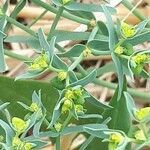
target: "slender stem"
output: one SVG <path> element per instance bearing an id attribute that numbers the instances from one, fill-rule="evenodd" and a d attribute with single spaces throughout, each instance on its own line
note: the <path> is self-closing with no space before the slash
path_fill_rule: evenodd
<path id="1" fill-rule="evenodd" d="M 95 137 L 96 136 L 91 135 L 82 145 L 79 150 L 85 150 L 88 145 L 92 142 Z"/>
<path id="2" fill-rule="evenodd" d="M 33 22 L 30 22 L 32 23 L 27 26 L 30 27 L 33 25 L 40 19 L 47 13 L 47 10 L 44 10 L 42 14 L 38 16 L 34 21 L 33 19 Z"/>
<path id="3" fill-rule="evenodd" d="M 67 117 L 62 126 L 62 130 L 63 129 L 67 126 L 69 122 L 72 117 L 72 113 L 71 115 L 70 111 Z"/>
<path id="4" fill-rule="evenodd" d="M 48 35 L 47 38 L 49 41 L 53 35 L 53 34 L 58 23 L 60 19 L 61 15 L 63 12 L 64 8 L 63 7 L 59 7 L 59 9 L 54 20 Z"/>
<path id="5" fill-rule="evenodd" d="M 36 37 L 37 36 L 35 32 L 29 28 L 18 22 L 14 19 L 10 17 L 6 16 L 6 20 L 11 23 L 20 28 L 31 35 Z"/>
<path id="6" fill-rule="evenodd" d="M 146 19 L 148 19 L 137 9 L 136 8 L 133 12 L 134 15 L 138 18 L 143 21 Z M 130 0 L 122 0 L 122 4 L 127 8 L 130 10 L 131 10 L 135 7 L 131 4 L 132 3 L 128 1 Z M 150 28 L 150 22 L 149 20 L 148 25 Z"/>
<path id="7" fill-rule="evenodd" d="M 62 16 L 73 21 L 87 25 L 91 24 L 90 23 L 90 21 L 86 19 L 84 19 L 80 17 L 76 16 L 65 11 L 62 13 Z M 45 3 L 40 0 L 33 0 L 31 1 L 35 3 L 35 4 L 39 5 L 44 8 L 48 10 L 49 11 L 53 12 L 53 13 L 57 14 L 58 10 L 58 9 L 53 6 L 49 5 Z"/>
<path id="8" fill-rule="evenodd" d="M 4 54 L 8 56 L 16 59 L 22 61 L 31 61 L 31 59 L 29 57 L 21 55 L 14 53 L 9 50 L 6 50 L 5 48 L 4 53 Z"/>
<path id="9" fill-rule="evenodd" d="M 87 42 L 88 44 L 89 41 L 93 40 L 96 35 L 99 29 L 97 24 L 93 29 L 91 33 Z"/>
<path id="10" fill-rule="evenodd" d="M 72 66 L 69 66 L 68 70 L 74 70 L 79 63 L 83 60 L 83 54 L 81 52 L 81 55 L 70 65 Z"/>
<path id="11" fill-rule="evenodd" d="M 60 134 L 56 139 L 56 150 L 61 150 L 61 141 Z"/>
<path id="12" fill-rule="evenodd" d="M 93 50 L 92 48 L 92 54 L 97 56 L 100 55 L 110 55 L 112 53 L 108 50 L 109 51 L 103 51 Z"/>

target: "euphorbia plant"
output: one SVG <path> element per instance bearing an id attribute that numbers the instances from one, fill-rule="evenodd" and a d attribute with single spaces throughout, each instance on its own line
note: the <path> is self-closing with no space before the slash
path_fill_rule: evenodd
<path id="1" fill-rule="evenodd" d="M 47 136 L 56 146 L 57 150 L 61 149 L 61 145 L 60 138 L 71 133 L 84 134 L 86 141 L 77 148 L 81 150 L 86 149 L 122 150 L 131 149 L 132 144 L 137 150 L 145 146 L 150 146 L 150 134 L 149 130 L 150 107 L 142 108 L 137 108 L 134 103 L 132 96 L 140 97 L 144 101 L 149 101 L 150 97 L 149 93 L 137 92 L 135 89 L 127 88 L 126 76 L 130 77 L 133 81 L 135 76 L 142 78 L 149 78 L 150 74 L 145 69 L 145 65 L 150 62 L 150 50 L 145 50 L 135 51 L 134 46 L 149 40 L 150 35 L 149 24 L 149 20 L 144 18 L 137 10 L 133 13 L 142 20 L 138 25 L 134 26 L 128 24 L 123 21 L 113 22 L 112 17 L 116 12 L 115 8 L 105 5 L 83 4 L 68 0 L 53 0 L 51 4 L 45 3 L 40 0 L 32 0 L 32 2 L 48 11 L 55 12 L 56 16 L 48 34 L 46 36 L 41 27 L 36 33 L 30 28 L 42 15 L 35 20 L 31 25 L 25 26 L 15 20 L 16 16 L 26 4 L 26 0 L 20 0 L 9 17 L 6 13 L 8 6 L 8 0 L 0 10 L 0 71 L 5 73 L 6 66 L 4 54 L 22 61 L 27 65 L 27 72 L 16 77 L 15 80 L 4 77 L 0 77 L 0 96 L 1 100 L 0 109 L 1 113 L 0 126 L 0 143 L 1 149 L 12 150 L 24 150 L 39 149 L 46 146 L 47 142 L 42 139 Z M 103 103 L 98 100 L 90 93 L 86 90 L 85 86 L 91 82 L 112 89 L 116 90 L 109 103 Z M 97 56 L 110 55 L 112 59 L 111 63 L 97 69 L 92 68 L 84 69 L 79 63 L 91 55 Z M 85 32 L 58 31 L 56 27 L 61 16 L 79 23 L 87 25 L 89 30 Z M 35 49 L 36 57 L 30 58 L 17 54 L 5 49 L 5 43 L 11 43 L 13 42 L 22 42 Z M 55 77 L 46 83 L 35 81 L 28 80 L 34 78 L 46 72 L 52 72 L 56 73 Z M 101 75 L 110 71 L 115 72 L 119 79 L 117 84 L 98 79 Z M 85 44 L 77 44 L 67 50 L 62 47 L 59 42 L 68 40 L 83 40 Z M 12 36 L 7 34 L 12 24 L 25 31 L 29 35 L 18 35 Z M 103 12 L 106 18 L 106 22 L 96 21 L 93 12 Z M 121 1 L 126 7 L 130 8 L 127 0 Z M 64 58 L 70 60 L 65 62 Z M 26 81 L 20 80 L 25 79 Z"/>

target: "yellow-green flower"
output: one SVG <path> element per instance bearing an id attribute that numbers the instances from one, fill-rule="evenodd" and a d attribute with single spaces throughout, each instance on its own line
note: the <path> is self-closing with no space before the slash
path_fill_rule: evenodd
<path id="1" fill-rule="evenodd" d="M 79 97 L 81 97 L 83 94 L 83 90 L 79 88 L 74 90 L 74 94 Z"/>
<path id="2" fill-rule="evenodd" d="M 60 79 L 62 81 L 66 79 L 67 77 L 67 73 L 68 72 L 62 71 L 58 73 L 58 79 Z"/>
<path id="3" fill-rule="evenodd" d="M 67 99 L 71 100 L 74 99 L 75 95 L 74 97 L 74 91 L 72 89 L 68 89 L 70 90 L 67 90 L 64 97 Z"/>
<path id="4" fill-rule="evenodd" d="M 135 138 L 136 140 L 145 141 L 146 139 L 146 138 L 142 130 L 139 130 L 135 132 Z"/>
<path id="5" fill-rule="evenodd" d="M 55 124 L 54 127 L 57 132 L 61 132 L 60 131 L 62 127 L 62 124 L 58 122 L 58 123 Z"/>
<path id="6" fill-rule="evenodd" d="M 150 117 L 150 107 L 144 107 L 146 108 L 142 108 L 136 111 L 135 112 L 135 117 L 139 120 L 141 120 L 139 121 L 146 119 L 149 115 Z"/>
<path id="7" fill-rule="evenodd" d="M 121 31 L 124 37 L 127 38 L 133 37 L 136 33 L 136 31 L 135 27 L 134 27 L 130 25 L 128 25 L 128 24 L 123 22 L 121 25 Z"/>
<path id="8" fill-rule="evenodd" d="M 90 22 L 90 26 L 95 27 L 96 25 L 96 20 L 92 19 Z"/>
<path id="9" fill-rule="evenodd" d="M 137 64 L 141 64 L 147 61 L 148 59 L 149 61 L 149 55 L 145 54 L 138 54 L 134 56 L 133 55 L 132 60 Z"/>
<path id="10" fill-rule="evenodd" d="M 12 145 L 14 147 L 21 145 L 22 141 L 20 139 L 20 137 L 19 139 L 16 135 L 14 138 L 13 136 Z"/>
<path id="11" fill-rule="evenodd" d="M 87 46 L 86 48 L 83 52 L 83 56 L 87 58 L 88 57 L 90 56 L 92 52 L 91 51 Z"/>
<path id="12" fill-rule="evenodd" d="M 63 5 L 64 5 L 70 2 L 72 0 L 62 0 Z"/>
<path id="13" fill-rule="evenodd" d="M 62 113 L 64 113 L 71 109 L 73 105 L 72 100 L 67 100 L 69 99 L 65 100 L 62 106 Z"/>
<path id="14" fill-rule="evenodd" d="M 31 150 L 33 146 L 31 143 L 27 143 L 24 145 L 24 149 L 27 150 Z"/>
<path id="15" fill-rule="evenodd" d="M 26 143 L 22 141 L 21 141 L 19 137 L 15 136 L 12 141 L 12 146 L 14 149 L 18 149 L 19 147 L 20 150 L 24 149 L 22 150 L 31 150 L 33 146 L 32 143 L 27 143 L 29 142 Z"/>
<path id="16" fill-rule="evenodd" d="M 13 117 L 12 120 L 12 124 L 15 129 L 18 133 L 22 133 L 27 127 L 28 126 L 27 122 L 26 122 L 23 120 L 17 117 Z"/>
<path id="17" fill-rule="evenodd" d="M 47 56 L 46 54 L 42 54 L 36 58 L 30 66 L 29 69 L 33 70 L 44 69 L 48 67 Z"/>
<path id="18" fill-rule="evenodd" d="M 84 113 L 84 109 L 82 105 L 78 104 L 76 105 L 75 106 L 75 111 L 79 114 L 83 114 Z"/>
<path id="19" fill-rule="evenodd" d="M 124 50 L 124 48 L 122 46 L 118 46 L 114 51 L 115 53 L 121 55 L 119 54 L 123 54 Z"/>
<path id="20" fill-rule="evenodd" d="M 33 112 L 37 112 L 39 109 L 39 107 L 36 103 L 32 103 L 30 106 L 30 110 Z"/>
<path id="21" fill-rule="evenodd" d="M 122 135 L 122 134 L 115 132 L 117 133 L 112 133 L 110 136 L 109 141 L 110 139 L 110 142 L 117 144 L 117 145 L 123 142 L 124 138 Z"/>

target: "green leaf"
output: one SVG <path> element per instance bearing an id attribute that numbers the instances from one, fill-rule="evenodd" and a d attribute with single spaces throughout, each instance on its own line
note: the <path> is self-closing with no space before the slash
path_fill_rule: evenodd
<path id="1" fill-rule="evenodd" d="M 17 4 L 13 11 L 12 12 L 10 16 L 13 18 L 15 18 L 17 15 L 23 8 L 26 4 L 26 0 L 20 0 Z"/>
<path id="2" fill-rule="evenodd" d="M 111 110 L 106 110 L 104 113 L 103 118 L 105 115 L 105 118 L 111 117 L 113 119 L 108 123 L 108 127 L 111 129 L 114 129 L 121 130 L 127 134 L 128 134 L 129 131 L 131 126 L 131 121 L 130 116 L 128 112 L 127 105 L 123 91 L 124 93 L 126 90 L 126 81 L 124 78 L 124 85 L 122 90 L 122 94 L 119 100 L 118 98 L 118 94 L 119 86 L 116 90 L 115 93 L 110 102 L 109 105 L 113 107 Z M 121 112 L 120 114 L 120 110 L 121 108 Z"/>
<path id="3" fill-rule="evenodd" d="M 6 63 L 4 57 L 4 51 L 3 44 L 3 40 L 5 36 L 5 34 L 3 32 L 6 24 L 6 20 L 5 16 L 4 16 L 0 18 L 0 71 L 1 73 L 6 71 L 6 66 L 7 68 Z"/>
<path id="4" fill-rule="evenodd" d="M 112 109 L 106 109 L 102 116 L 103 116 L 104 119 L 108 119 L 106 118 L 111 117 L 111 120 L 107 123 L 109 129 L 121 130 L 121 131 L 125 132 L 126 135 L 128 135 L 128 133 L 131 127 L 131 119 L 127 109 L 127 105 L 123 92 L 126 91 L 126 82 L 124 79 L 124 88 L 122 90 L 122 95 L 120 99 L 116 99 L 118 98 L 118 87 L 115 92 L 115 93 L 110 102 L 109 105 L 113 107 Z M 108 149 L 108 143 L 104 142 L 102 142 L 99 138 L 95 138 L 92 143 L 91 142 L 87 148 L 87 150 L 92 150 L 93 146 L 96 145 L 95 149 L 98 150 L 99 148 L 104 149 Z"/>
<path id="5" fill-rule="evenodd" d="M 0 126 L 5 130 L 6 136 L 6 143 L 10 146 L 12 142 L 12 137 L 16 136 L 15 135 L 14 131 L 12 129 L 7 123 L 0 119 Z"/>
<path id="6" fill-rule="evenodd" d="M 92 133 L 89 133 L 88 129 L 87 131 L 88 128 L 92 130 L 99 129 L 103 130 L 108 128 L 107 127 L 107 126 L 103 124 L 86 124 L 84 125 L 73 126 L 67 127 L 59 134 L 63 135 L 67 135 L 75 132 L 76 133 L 86 132 L 90 134 Z"/>
<path id="7" fill-rule="evenodd" d="M 94 19 L 95 21 L 95 17 L 93 13 L 92 12 L 78 11 L 69 11 L 68 9 L 68 12 L 72 14 L 80 17 L 86 19 L 90 20 Z"/>
<path id="8" fill-rule="evenodd" d="M 34 48 L 35 51 L 40 52 L 41 52 L 41 47 L 38 39 L 32 36 L 23 35 L 25 36 L 21 35 L 17 35 L 13 36 L 7 36 L 4 41 L 8 43 L 24 43 L 28 45 L 30 47 Z"/>
<path id="9" fill-rule="evenodd" d="M 93 4 L 88 4 L 78 3 L 73 1 L 64 6 L 67 10 L 78 11 L 93 12 L 103 12 L 102 6 Z M 116 10 L 114 8 L 107 6 L 107 8 L 112 14 L 116 13 Z"/>
<path id="10" fill-rule="evenodd" d="M 61 70 L 68 71 L 68 68 L 66 63 L 60 59 L 57 55 L 53 55 L 51 65 L 56 68 Z"/>
<path id="11" fill-rule="evenodd" d="M 5 102 L 10 102 L 10 105 L 8 105 L 8 110 L 9 110 L 11 115 L 13 116 L 17 116 L 21 118 L 23 118 L 27 112 L 26 110 L 21 108 L 20 105 L 17 104 L 18 101 L 23 102 L 25 102 L 28 106 L 31 105 L 32 101 L 32 94 L 34 91 L 38 91 L 41 90 L 42 95 L 41 97 L 43 105 L 45 106 L 48 112 L 46 112 L 50 115 L 51 113 L 52 115 L 53 109 L 58 99 L 59 95 L 58 91 L 51 86 L 51 84 L 37 81 L 14 81 L 14 79 L 9 78 L 0 76 L 0 92 L 1 90 L 0 99 L 4 100 L 2 101 Z M 2 114 L 0 111 L 0 119 Z M 49 105 L 50 104 L 52 105 Z"/>
<path id="12" fill-rule="evenodd" d="M 121 92 L 123 88 L 123 84 L 124 80 L 123 81 L 124 75 L 123 68 L 120 60 L 113 52 L 111 55 L 116 68 L 116 70 L 118 75 L 119 85 L 118 98 L 122 97 L 121 96 Z"/>
<path id="13" fill-rule="evenodd" d="M 101 21 L 98 21 L 97 23 L 99 30 L 100 34 L 107 36 L 109 35 L 107 27 L 105 23 Z"/>
<path id="14" fill-rule="evenodd" d="M 90 96 L 86 98 L 86 102 L 87 102 L 92 105 L 99 108 L 103 109 L 103 110 L 112 108 L 112 107 L 108 105 L 103 103 L 99 100 L 94 97 L 95 96 L 90 95 Z"/>
<path id="15" fill-rule="evenodd" d="M 45 118 L 46 117 L 42 117 L 35 125 L 34 123 L 33 132 L 34 137 L 39 137 L 41 127 L 43 122 Z"/>
<path id="16" fill-rule="evenodd" d="M 15 80 L 24 79 L 28 79 L 37 77 L 45 72 L 47 70 L 40 70 L 36 71 L 33 71 L 27 72 L 16 77 Z"/>
<path id="17" fill-rule="evenodd" d="M 6 0 L 4 4 L 2 9 L 3 13 L 6 13 L 7 9 L 8 11 L 9 0 Z"/>
<path id="18" fill-rule="evenodd" d="M 71 49 L 66 52 L 59 54 L 57 55 L 60 57 L 79 57 L 82 52 L 86 49 L 86 46 L 81 44 L 76 44 L 78 45 L 73 46 Z"/>
<path id="19" fill-rule="evenodd" d="M 134 101 L 130 94 L 126 92 L 124 92 L 124 94 L 127 106 L 127 109 L 132 119 L 136 120 L 134 116 L 134 112 L 133 112 L 136 108 Z"/>
<path id="20" fill-rule="evenodd" d="M 88 40 L 89 36 L 90 36 L 90 32 L 77 32 L 63 31 L 55 31 L 54 36 L 58 37 L 56 38 L 56 42 L 64 41 L 69 40 Z M 107 36 L 98 34 L 99 35 L 96 35 L 95 39 L 101 39 L 101 41 L 108 41 L 108 37 Z"/>
<path id="21" fill-rule="evenodd" d="M 45 37 L 45 35 L 42 29 L 39 29 L 38 32 L 39 42 L 41 46 L 41 50 L 43 50 L 49 53 L 50 60 L 53 56 L 54 54 L 55 43 L 55 39 L 57 38 L 54 37 L 51 39 L 50 44 L 48 42 Z"/>
<path id="22" fill-rule="evenodd" d="M 100 76 L 106 73 L 111 72 L 116 72 L 116 69 L 114 63 L 110 62 L 112 63 L 108 63 L 101 67 L 97 69 L 97 76 Z"/>
<path id="23" fill-rule="evenodd" d="M 96 39 L 93 40 L 89 42 L 88 42 L 87 46 L 91 48 L 92 49 L 100 51 L 109 51 L 109 46 L 107 41 L 95 40 Z"/>
<path id="24" fill-rule="evenodd" d="M 6 103 L 4 103 L 0 105 L 0 111 L 6 108 L 10 103 L 8 102 Z"/>
<path id="25" fill-rule="evenodd" d="M 69 85 L 71 87 L 73 87 L 79 85 L 83 86 L 83 87 L 94 80 L 95 79 L 97 75 L 97 71 L 95 70 L 92 71 L 92 72 L 85 77 Z"/>
<path id="26" fill-rule="evenodd" d="M 137 31 L 136 30 L 137 34 L 138 34 L 143 31 L 143 30 L 149 21 L 149 19 L 145 20 L 139 23 L 136 27 Z"/>
<path id="27" fill-rule="evenodd" d="M 105 5 L 102 5 L 103 11 L 104 9 L 104 13 L 105 15 L 107 20 L 107 24 L 106 25 L 108 30 L 109 36 L 109 48 L 111 52 L 113 51 L 115 46 L 117 42 L 117 36 L 114 25 L 111 15 L 109 11 Z"/>
<path id="28" fill-rule="evenodd" d="M 51 121 L 49 125 L 48 128 L 52 128 L 54 124 L 57 122 L 57 120 L 58 120 L 61 114 L 61 109 L 60 108 L 62 103 L 63 103 L 64 100 L 62 99 L 61 100 L 59 98 L 58 102 L 55 107 L 53 112 L 53 115 L 52 115 Z M 59 101 L 60 100 L 60 101 Z"/>
<path id="29" fill-rule="evenodd" d="M 142 33 L 137 35 L 132 38 L 126 40 L 124 43 L 129 43 L 133 45 L 133 46 L 146 42 L 150 41 L 150 37 L 149 39 L 150 35 L 150 31 L 146 31 L 148 32 Z"/>

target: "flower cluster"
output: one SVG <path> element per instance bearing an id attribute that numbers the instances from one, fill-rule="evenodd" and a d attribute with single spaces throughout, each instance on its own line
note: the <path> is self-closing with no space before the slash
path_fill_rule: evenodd
<path id="1" fill-rule="evenodd" d="M 92 53 L 91 49 L 87 47 L 86 48 L 83 52 L 83 56 L 86 58 L 90 56 Z"/>
<path id="2" fill-rule="evenodd" d="M 48 67 L 48 59 L 46 54 L 42 54 L 36 58 L 31 64 L 29 67 L 29 69 L 34 70 L 44 69 Z"/>
<path id="3" fill-rule="evenodd" d="M 140 74 L 142 71 L 145 63 L 149 60 L 150 60 L 150 55 L 145 53 L 143 54 L 139 53 L 131 57 L 131 65 L 132 69 L 135 74 Z"/>
<path id="4" fill-rule="evenodd" d="M 60 71 L 58 74 L 58 79 L 62 81 L 66 79 L 67 77 L 67 72 L 63 71 Z"/>
<path id="5" fill-rule="evenodd" d="M 128 24 L 123 22 L 122 24 L 121 22 L 121 32 L 124 38 L 129 38 L 133 37 L 136 33 L 136 30 L 134 26 Z"/>
<path id="6" fill-rule="evenodd" d="M 144 107 L 146 108 L 142 108 L 135 111 L 135 117 L 137 120 L 142 121 L 146 119 L 150 116 L 150 107 Z"/>
<path id="7" fill-rule="evenodd" d="M 74 105 L 75 110 L 77 113 L 78 114 L 84 114 L 85 109 L 84 109 L 82 105 L 83 105 L 85 101 L 84 97 L 83 93 L 84 95 L 84 90 L 79 87 L 77 88 L 71 88 L 67 89 L 67 91 L 65 93 L 64 98 L 64 102 L 62 106 L 62 113 L 65 113 L 73 108 Z"/>
<path id="8" fill-rule="evenodd" d="M 33 150 L 31 149 L 35 146 L 33 145 L 35 144 L 24 141 L 20 140 L 21 139 L 15 136 L 12 141 L 12 146 L 14 150 L 17 150 L 19 148 L 21 150 L 21 149 L 28 150 Z"/>

